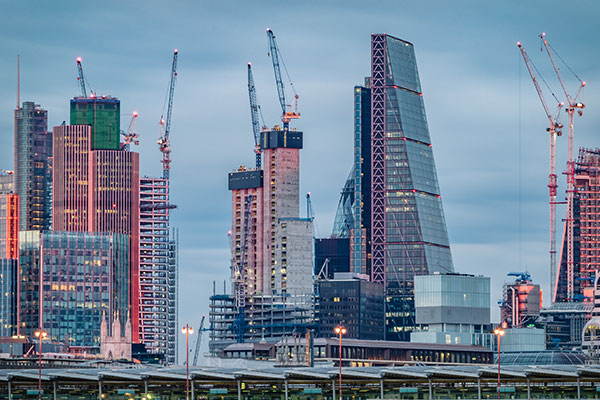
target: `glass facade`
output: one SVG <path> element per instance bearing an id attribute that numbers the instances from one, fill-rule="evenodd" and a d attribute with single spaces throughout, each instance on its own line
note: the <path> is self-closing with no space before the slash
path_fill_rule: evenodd
<path id="1" fill-rule="evenodd" d="M 373 280 L 385 283 L 386 291 L 386 340 L 409 340 L 410 331 L 415 328 L 414 277 L 438 272 L 453 272 L 453 266 L 444 216 L 417 68 L 413 45 L 408 42 L 383 34 L 372 36 L 371 117 L 371 145 L 372 157 L 371 166 L 372 267 L 371 275 Z"/>
<path id="2" fill-rule="evenodd" d="M 70 101 L 70 125 L 89 125 L 92 129 L 92 150 L 119 150 L 120 146 L 120 100 L 116 98 L 103 96 L 101 97 L 75 98 Z"/>
<path id="3" fill-rule="evenodd" d="M 18 262 L 16 259 L 6 259 L 0 258 L 0 337 L 9 337 L 17 334 L 17 284 Z"/>
<path id="4" fill-rule="evenodd" d="M 0 258 L 14 259 L 18 259 L 18 246 L 19 224 L 19 199 L 17 195 L 13 194 L 0 194 Z"/>
<path id="5" fill-rule="evenodd" d="M 355 181 L 354 171 L 351 171 L 342 190 L 333 226 L 332 237 L 341 238 L 349 238 L 351 229 L 354 225 L 354 212 L 353 208 L 354 200 L 354 179 Z"/>
<path id="6" fill-rule="evenodd" d="M 370 133 L 371 113 L 371 101 L 370 80 L 366 77 L 364 86 L 354 86 L 354 159 L 352 172 L 354 188 L 354 195 L 352 207 L 353 211 L 353 224 L 350 231 L 350 267 L 352 272 L 371 275 L 370 258 L 370 243 L 371 225 L 371 137 Z"/>
<path id="7" fill-rule="evenodd" d="M 31 335 L 41 326 L 48 332 L 50 340 L 65 341 L 69 345 L 95 348 L 100 346 L 100 328 L 103 315 L 113 316 L 118 314 L 123 326 L 129 314 L 129 239 L 127 235 L 112 233 L 65 232 L 56 231 L 28 231 L 20 233 L 20 308 L 20 334 Z"/>
<path id="8" fill-rule="evenodd" d="M 15 148 L 14 155 L 14 189 L 20 200 L 20 211 L 19 220 L 21 231 L 30 230 L 45 230 L 50 229 L 51 221 L 51 209 L 52 175 L 51 161 L 52 157 L 52 134 L 47 131 L 47 111 L 32 102 L 24 102 L 22 107 L 15 110 L 14 141 Z"/>

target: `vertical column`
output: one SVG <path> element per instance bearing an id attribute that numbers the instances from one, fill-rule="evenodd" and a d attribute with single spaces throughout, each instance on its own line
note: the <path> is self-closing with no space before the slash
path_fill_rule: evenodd
<path id="1" fill-rule="evenodd" d="M 385 125 L 386 95 L 385 68 L 386 36 L 381 34 L 372 34 L 371 57 L 372 64 L 371 75 L 371 147 L 372 151 L 371 168 L 372 172 L 371 179 L 372 203 L 371 202 L 372 223 L 372 261 L 371 280 L 374 282 L 385 283 L 385 236 L 386 232 L 385 223 Z"/>

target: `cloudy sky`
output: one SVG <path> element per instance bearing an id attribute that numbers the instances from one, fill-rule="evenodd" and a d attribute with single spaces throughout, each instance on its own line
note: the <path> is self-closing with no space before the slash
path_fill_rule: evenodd
<path id="1" fill-rule="evenodd" d="M 597 19 L 600 7 L 596 1 L 565 2 L 397 1 L 315 1 L 284 3 L 277 1 L 200 1 L 4 2 L 0 23 L 0 168 L 12 169 L 13 113 L 16 103 L 16 57 L 21 55 L 21 100 L 35 102 L 49 110 L 49 127 L 68 121 L 68 100 L 79 92 L 75 59 L 81 55 L 89 84 L 99 94 L 109 94 L 121 98 L 124 129 L 132 110 L 138 110 L 143 175 L 160 175 L 161 167 L 156 140 L 167 87 L 173 48 L 180 49 L 178 77 L 172 125 L 172 199 L 177 206 L 171 223 L 180 230 L 180 322 L 197 325 L 205 312 L 214 279 L 220 289 L 229 273 L 226 231 L 230 228 L 230 196 L 226 184 L 227 172 L 241 165 L 253 165 L 253 145 L 247 93 L 246 63 L 252 60 L 259 99 L 268 125 L 277 124 L 279 109 L 264 28 L 272 27 L 299 96 L 302 119 L 293 124 L 305 132 L 305 146 L 301 154 L 301 192 L 311 191 L 319 235 L 330 234 L 339 194 L 352 162 L 352 88 L 370 74 L 370 34 L 384 32 L 414 42 L 456 271 L 491 276 L 494 306 L 508 272 L 528 270 L 543 287 L 546 303 L 549 281 L 547 180 L 548 170 L 548 142 L 545 117 L 515 43 L 520 40 L 557 95 L 562 93 L 545 54 L 540 52 L 539 33 L 546 31 L 550 42 L 575 72 L 587 81 L 585 114 L 576 121 L 575 146 L 599 147 L 596 128 L 599 124 L 600 81 Z M 558 142 L 558 171 L 565 170 L 566 134 Z M 563 68 L 569 89 L 576 91 L 577 81 Z M 564 191 L 565 183 L 561 174 L 558 189 Z"/>

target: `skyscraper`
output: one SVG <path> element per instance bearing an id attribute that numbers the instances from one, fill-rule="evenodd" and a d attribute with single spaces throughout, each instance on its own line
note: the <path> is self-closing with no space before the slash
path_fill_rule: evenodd
<path id="1" fill-rule="evenodd" d="M 554 302 L 575 301 L 593 302 L 594 296 L 594 279 L 600 269 L 600 240 L 598 240 L 598 231 L 600 224 L 600 216 L 597 211 L 600 206 L 600 149 L 591 149 L 581 148 L 575 166 L 573 213 L 574 224 L 573 257 L 574 263 L 570 272 L 567 263 L 566 245 L 567 235 L 563 235 L 563 243 L 553 298 Z M 573 293 L 569 293 L 569 280 L 573 288 Z"/>
<path id="2" fill-rule="evenodd" d="M 14 179 L 15 193 L 20 197 L 20 230 L 46 230 L 50 228 L 51 222 L 51 178 L 52 136 L 47 130 L 47 111 L 32 102 L 24 102 L 22 107 L 16 109 L 14 115 L 15 119 L 14 130 Z"/>
<path id="3" fill-rule="evenodd" d="M 368 273 L 372 280 L 385 285 L 385 339 L 390 340 L 409 340 L 410 331 L 415 327 L 414 288 L 414 276 L 440 272 L 453 272 L 453 266 L 421 90 L 413 44 L 386 34 L 373 34 L 371 38 L 371 76 L 364 87 L 354 87 L 354 138 L 355 146 L 354 185 L 355 197 L 354 206 L 355 218 L 351 233 L 351 268 L 353 272 Z"/>
<path id="4" fill-rule="evenodd" d="M 34 331 L 41 327 L 48 332 L 49 340 L 64 341 L 70 346 L 99 347 L 100 331 L 103 315 L 114 316 L 118 314 L 121 319 L 121 324 L 125 324 L 129 309 L 129 239 L 126 235 L 113 233 L 63 232 L 51 231 L 29 231 L 20 233 L 20 265 L 22 278 L 19 283 L 20 287 L 20 312 L 21 334 L 33 336 Z"/>
<path id="5" fill-rule="evenodd" d="M 139 183 L 139 153 L 122 150 L 93 150 L 92 145 L 94 134 L 93 128 L 86 125 L 63 125 L 54 127 L 54 145 L 57 151 L 54 160 L 53 175 L 54 195 L 53 204 L 53 230 L 60 231 L 112 232 L 128 235 L 131 240 L 128 248 L 131 253 L 129 257 L 130 263 L 129 276 L 130 311 L 134 342 L 138 342 L 139 330 Z"/>
<path id="6" fill-rule="evenodd" d="M 176 241 L 170 237 L 170 231 L 169 218 L 170 214 L 169 195 L 169 179 L 142 177 L 140 181 L 140 327 L 140 342 L 145 344 L 150 353 L 164 353 L 167 364 L 174 364 L 176 360 L 177 326 L 177 291 L 176 260 Z"/>

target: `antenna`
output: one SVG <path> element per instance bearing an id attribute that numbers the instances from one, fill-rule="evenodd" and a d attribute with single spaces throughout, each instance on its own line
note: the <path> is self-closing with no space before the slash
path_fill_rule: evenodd
<path id="1" fill-rule="evenodd" d="M 20 55 L 17 55 L 17 107 L 16 107 L 18 111 L 20 108 Z"/>

